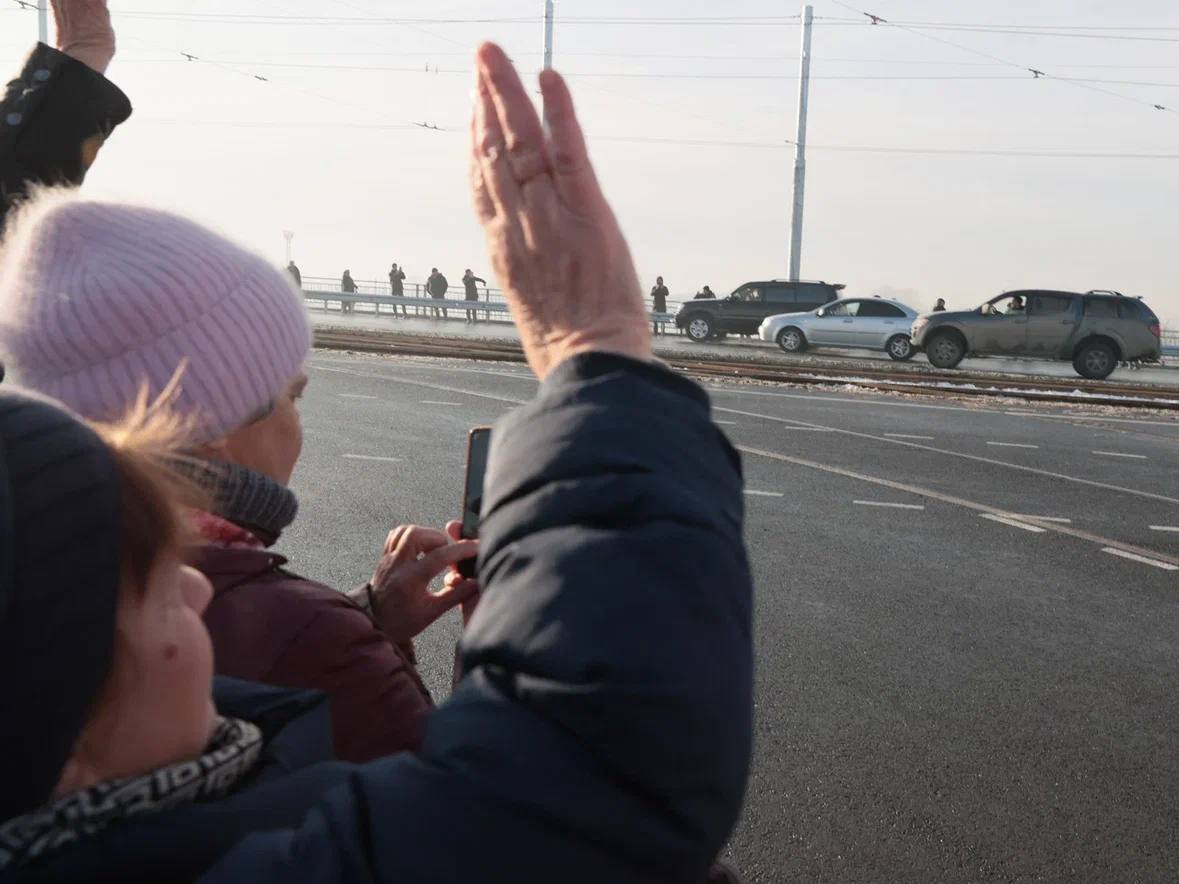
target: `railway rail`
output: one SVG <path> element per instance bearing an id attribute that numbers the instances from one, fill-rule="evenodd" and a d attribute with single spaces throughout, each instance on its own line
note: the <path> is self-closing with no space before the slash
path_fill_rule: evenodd
<path id="1" fill-rule="evenodd" d="M 948 398 L 977 397 L 1004 397 L 1039 401 L 1179 411 L 1179 390 L 1156 386 L 1067 379 L 1014 377 L 997 373 L 936 372 L 917 369 L 880 368 L 806 364 L 793 365 L 765 360 L 722 360 L 668 357 L 664 360 L 676 369 L 698 378 L 747 380 L 809 386 L 841 384 L 869 389 Z M 330 328 L 320 328 L 315 331 L 315 345 L 320 348 L 400 355 L 520 363 L 525 362 L 521 346 L 517 342 L 413 335 L 404 333 Z"/>

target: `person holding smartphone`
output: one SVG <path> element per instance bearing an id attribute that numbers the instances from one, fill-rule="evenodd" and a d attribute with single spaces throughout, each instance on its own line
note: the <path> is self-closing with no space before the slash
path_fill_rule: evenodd
<path id="1" fill-rule="evenodd" d="M 332 763 L 320 697 L 209 678 L 212 663 L 200 611 L 218 602 L 204 577 L 182 566 L 171 542 L 153 557 L 136 545 L 141 568 L 119 570 L 120 526 L 118 481 L 99 445 L 65 412 L 0 397 L 0 459 L 0 509 L 37 556 L 7 556 L 0 574 L 1 719 L 21 738 L 0 755 L 5 788 L 0 823 L 0 875 L 7 881 L 169 880 L 399 884 L 432 881 L 676 884 L 705 881 L 740 812 L 752 743 L 752 583 L 745 549 L 741 459 L 711 420 L 709 398 L 700 386 L 654 362 L 643 296 L 625 238 L 597 182 L 564 79 L 551 70 L 539 75 L 548 126 L 543 127 L 528 92 L 501 48 L 480 47 L 471 158 L 474 205 L 540 392 L 494 427 L 481 506 L 479 576 L 483 594 L 461 642 L 464 677 L 452 696 L 432 714 L 420 749 L 361 765 Z M 85 563 L 54 553 L 45 518 L 66 511 L 81 513 L 76 534 L 87 540 Z M 88 458 L 86 471 L 35 435 L 37 426 Z M 391 572 L 415 572 L 425 560 L 408 554 Z M 28 666 L 21 642 L 39 651 L 47 666 Z M 455 563 L 473 550 L 455 543 L 442 558 Z M 290 418 L 286 402 L 256 421 Z M 0 288 L 4 307 L 29 307 Z"/>

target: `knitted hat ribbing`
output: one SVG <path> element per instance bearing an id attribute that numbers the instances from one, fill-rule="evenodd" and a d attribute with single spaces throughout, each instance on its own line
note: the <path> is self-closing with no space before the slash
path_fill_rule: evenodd
<path id="1" fill-rule="evenodd" d="M 14 390 L 0 391 L 0 669 L 6 688 L 0 698 L 0 726 L 5 750 L 0 755 L 0 822 L 29 811 L 48 800 L 109 672 L 112 661 L 120 570 L 121 489 L 113 458 L 99 436 L 55 404 Z"/>
<path id="2" fill-rule="evenodd" d="M 125 414 L 145 386 L 152 400 L 161 393 L 182 364 L 186 364 L 174 409 L 192 420 L 193 443 L 210 442 L 235 430 L 279 395 L 297 374 L 310 348 L 310 332 L 304 308 L 288 277 L 256 255 L 186 218 L 164 211 L 130 205 L 79 199 L 74 192 L 50 189 L 26 205 L 12 218 L 0 265 L 0 356 L 17 382 L 58 399 L 89 419 L 114 420 Z"/>

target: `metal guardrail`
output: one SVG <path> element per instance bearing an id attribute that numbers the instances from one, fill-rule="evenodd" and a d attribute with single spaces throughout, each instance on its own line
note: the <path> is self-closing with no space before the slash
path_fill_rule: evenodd
<path id="1" fill-rule="evenodd" d="M 334 292 L 341 295 L 339 278 L 304 276 L 302 280 L 302 287 L 305 292 Z M 392 297 L 392 287 L 387 281 L 353 279 L 359 295 Z M 478 286 L 479 300 L 481 304 L 507 304 L 502 290 L 488 286 Z M 406 298 L 430 298 L 424 282 L 413 282 L 406 280 L 403 284 Z M 465 300 L 466 289 L 464 285 L 449 285 L 446 300 Z M 668 299 L 668 315 L 674 315 L 683 302 Z M 371 303 L 370 299 L 361 303 Z"/>
<path id="2" fill-rule="evenodd" d="M 303 293 L 304 301 L 318 304 L 321 310 L 329 310 L 336 304 L 340 312 L 346 312 L 345 305 L 354 306 L 358 304 L 371 306 L 374 314 L 387 316 L 408 315 L 412 307 L 415 317 L 448 319 L 451 309 L 457 312 L 455 318 L 466 318 L 469 312 L 486 321 L 510 322 L 510 312 L 506 301 L 475 301 L 463 299 L 414 296 L 397 296 L 378 294 L 350 293 L 328 290 L 311 290 L 304 288 Z M 662 334 L 668 324 L 674 325 L 675 314 L 649 312 L 649 318 Z"/>

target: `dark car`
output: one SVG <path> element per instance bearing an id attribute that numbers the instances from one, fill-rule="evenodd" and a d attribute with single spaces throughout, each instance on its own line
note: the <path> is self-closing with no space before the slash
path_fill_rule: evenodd
<path id="1" fill-rule="evenodd" d="M 954 368 L 968 355 L 997 355 L 1031 357 L 1072 362 L 1077 373 L 1088 379 L 1108 378 L 1120 362 L 1157 362 L 1161 357 L 1160 320 L 1143 301 L 1114 292 L 1094 291 L 1085 294 L 1057 291 L 1029 290 L 1004 293 L 972 311 L 936 313 L 920 316 L 912 326 L 912 344 L 925 351 L 931 364 L 939 368 Z"/>
<path id="2" fill-rule="evenodd" d="M 761 324 L 767 317 L 785 313 L 809 312 L 838 299 L 845 285 L 822 282 L 771 280 L 745 283 L 726 298 L 693 300 L 685 303 L 676 314 L 676 326 L 687 333 L 688 337 L 697 342 L 723 338 L 727 333 L 756 335 Z"/>

